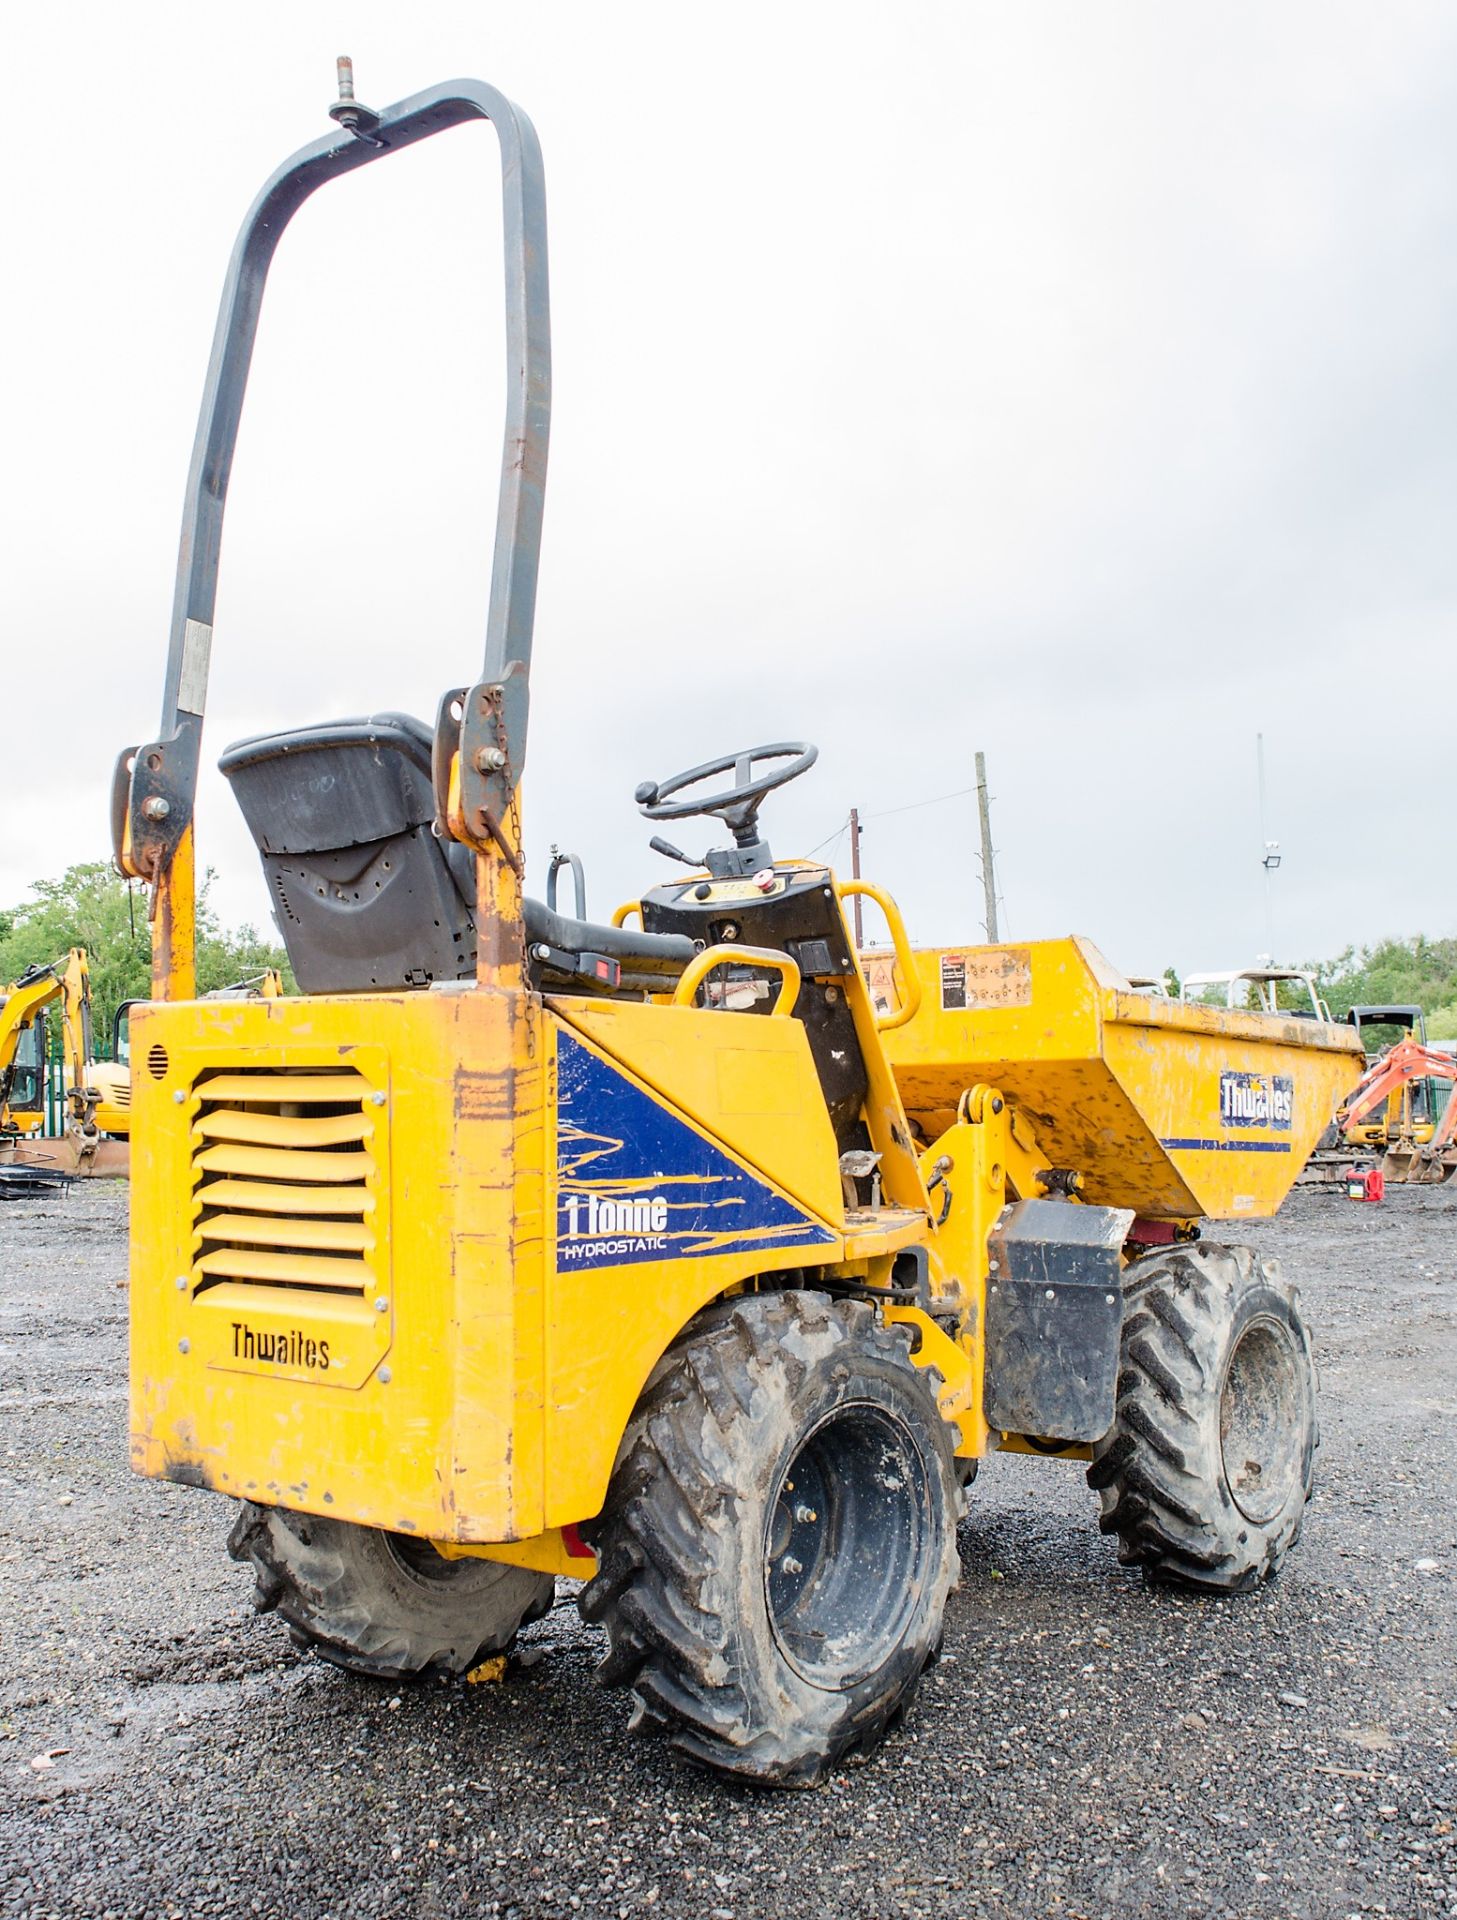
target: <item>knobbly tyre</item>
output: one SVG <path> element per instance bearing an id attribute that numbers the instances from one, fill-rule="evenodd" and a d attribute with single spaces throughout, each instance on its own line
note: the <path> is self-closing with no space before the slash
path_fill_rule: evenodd
<path id="1" fill-rule="evenodd" d="M 917 955 L 888 896 L 809 860 L 775 859 L 758 821 L 766 795 L 813 764 L 814 747 L 782 741 L 637 790 L 648 820 L 713 819 L 729 840 L 601 925 L 558 909 L 523 897 L 520 795 L 549 414 L 546 224 L 541 159 L 530 121 L 492 87 L 462 80 L 372 113 L 343 85 L 333 132 L 283 164 L 245 219 L 227 279 L 189 481 L 160 730 L 119 758 L 112 813 L 119 866 L 153 889 L 154 1004 L 134 1008 L 131 1456 L 139 1473 L 213 1489 L 240 1503 L 230 1545 L 298 1641 L 351 1671 L 388 1678 L 472 1669 L 549 1606 L 558 1574 L 582 1579 L 581 1612 L 607 1631 L 599 1678 L 634 1693 L 640 1718 L 699 1761 L 755 1782 L 805 1786 L 883 1737 L 940 1644 L 960 1504 L 979 1460 L 996 1447 L 1087 1459 L 1107 1528 L 1151 1576 L 1226 1592 L 1258 1583 L 1297 1539 L 1316 1433 L 1308 1342 L 1292 1290 L 1269 1262 L 1195 1238 L 1201 1216 L 1272 1212 L 1350 1077 L 1351 1036 L 1137 997 L 1084 942 Z M 292 213 L 324 182 L 477 118 L 491 122 L 503 161 L 508 403 L 484 667 L 476 683 L 446 690 L 432 725 L 389 712 L 239 741 L 220 760 L 256 840 L 300 993 L 219 1003 L 196 998 L 193 816 L 225 491 L 267 265 Z M 852 943 L 845 901 L 858 888 L 881 903 L 895 946 L 880 1006 Z"/>

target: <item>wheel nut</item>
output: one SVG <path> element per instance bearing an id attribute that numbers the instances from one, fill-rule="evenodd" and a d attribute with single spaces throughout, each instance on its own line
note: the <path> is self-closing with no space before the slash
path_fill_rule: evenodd
<path id="1" fill-rule="evenodd" d="M 781 1571 L 789 1575 L 795 1575 L 802 1572 L 802 1563 L 792 1555 L 786 1555 L 780 1563 Z"/>
<path id="2" fill-rule="evenodd" d="M 795 1510 L 795 1521 L 801 1524 L 814 1524 L 818 1518 L 816 1510 L 804 1505 L 798 1505 Z"/>

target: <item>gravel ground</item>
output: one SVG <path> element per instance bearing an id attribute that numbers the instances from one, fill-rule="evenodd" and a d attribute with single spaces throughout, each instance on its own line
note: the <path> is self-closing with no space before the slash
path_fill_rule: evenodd
<path id="1" fill-rule="evenodd" d="M 125 1468 L 125 1194 L 102 1183 L 64 1199 L 0 1207 L 0 1908 L 8 1915 L 680 1915 L 709 1920 L 757 1915 L 1234 1916 L 1457 1915 L 1457 1281 L 1453 1257 L 1457 1190 L 1395 1190 L 1379 1208 L 1307 1191 L 1250 1236 L 1300 1278 L 1323 1370 L 1321 1480 L 1303 1542 L 1278 1583 L 1255 1596 L 1211 1602 L 1145 1590 L 1098 1534 L 1080 1470 L 1064 1464 L 994 1459 L 975 1486 L 942 1661 L 929 1675 L 911 1722 L 877 1756 L 812 1794 L 764 1796 L 718 1783 L 626 1729 L 625 1701 L 591 1683 L 599 1636 L 579 1623 L 567 1586 L 500 1686 L 381 1688 L 294 1654 L 278 1621 L 250 1614 L 247 1576 L 224 1553 L 231 1506 L 213 1496 L 134 1480 Z"/>

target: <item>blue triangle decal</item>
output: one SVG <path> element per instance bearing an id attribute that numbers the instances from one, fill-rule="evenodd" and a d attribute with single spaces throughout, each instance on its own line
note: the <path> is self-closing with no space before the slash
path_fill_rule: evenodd
<path id="1" fill-rule="evenodd" d="M 835 1235 L 571 1034 L 558 1029 L 557 1271 L 732 1254 L 784 1246 L 784 1251 L 833 1243 Z"/>

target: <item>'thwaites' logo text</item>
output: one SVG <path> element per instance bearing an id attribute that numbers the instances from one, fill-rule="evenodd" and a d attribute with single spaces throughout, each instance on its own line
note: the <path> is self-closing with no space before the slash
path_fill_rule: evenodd
<path id="1" fill-rule="evenodd" d="M 259 1332 L 242 1323 L 231 1323 L 235 1358 L 272 1364 L 283 1368 L 327 1370 L 330 1363 L 329 1340 L 315 1338 L 296 1328 L 278 1332 Z"/>
<path id="2" fill-rule="evenodd" d="M 1229 1070 L 1220 1075 L 1220 1120 L 1225 1127 L 1290 1129 L 1293 1118 L 1293 1081 L 1290 1077 Z"/>

